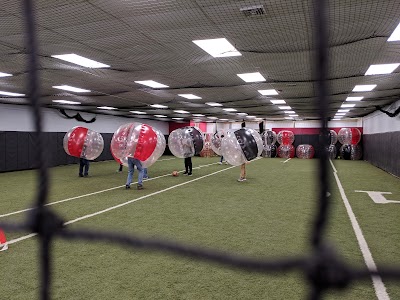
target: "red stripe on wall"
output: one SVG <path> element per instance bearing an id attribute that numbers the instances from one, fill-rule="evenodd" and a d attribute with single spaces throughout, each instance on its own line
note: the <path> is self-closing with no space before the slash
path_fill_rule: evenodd
<path id="1" fill-rule="evenodd" d="M 287 130 L 291 131 L 296 135 L 318 135 L 320 131 L 320 129 L 318 128 L 272 128 L 272 132 L 273 131 L 276 133 L 278 133 L 283 130 Z M 333 130 L 337 133 L 343 128 L 330 128 L 328 129 Z M 363 128 L 361 127 L 350 127 L 352 128 L 356 128 L 360 130 L 361 134 L 363 133 Z"/>

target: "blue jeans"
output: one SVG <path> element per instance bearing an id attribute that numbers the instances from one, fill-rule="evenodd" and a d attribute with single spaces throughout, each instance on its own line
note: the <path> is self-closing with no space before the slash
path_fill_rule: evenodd
<path id="1" fill-rule="evenodd" d="M 148 178 L 148 175 L 147 168 L 143 168 L 143 178 Z"/>
<path id="2" fill-rule="evenodd" d="M 136 166 L 138 170 L 138 185 L 142 185 L 143 182 L 144 168 L 142 168 L 142 165 L 140 160 L 130 157 L 128 159 L 128 175 L 126 185 L 128 185 L 129 186 L 132 182 L 134 170 L 134 166 Z"/>
<path id="3" fill-rule="evenodd" d="M 222 164 L 223 160 L 223 156 L 221 156 L 220 161 Z"/>
<path id="4" fill-rule="evenodd" d="M 88 176 L 89 166 L 89 161 L 87 159 L 81 158 L 80 158 L 79 175 L 81 176 L 85 175 L 83 176 Z"/>

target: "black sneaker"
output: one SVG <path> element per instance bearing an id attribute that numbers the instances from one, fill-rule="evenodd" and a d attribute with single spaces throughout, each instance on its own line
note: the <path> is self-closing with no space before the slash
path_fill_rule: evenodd
<path id="1" fill-rule="evenodd" d="M 130 185 L 126 185 L 125 188 L 126 189 L 130 189 Z"/>
<path id="2" fill-rule="evenodd" d="M 139 184 L 138 183 L 137 188 L 138 190 L 142 190 L 143 189 L 143 185 Z"/>
<path id="3" fill-rule="evenodd" d="M 192 173 L 189 173 L 186 175 L 191 176 L 192 176 Z"/>
<path id="4" fill-rule="evenodd" d="M 186 171 L 182 173 L 185 175 L 189 173 Z"/>
<path id="5" fill-rule="evenodd" d="M 79 174 L 79 177 L 83 177 L 83 175 L 81 174 Z"/>

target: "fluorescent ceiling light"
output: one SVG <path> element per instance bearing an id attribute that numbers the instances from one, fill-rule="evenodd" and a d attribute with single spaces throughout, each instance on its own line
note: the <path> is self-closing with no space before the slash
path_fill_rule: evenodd
<path id="1" fill-rule="evenodd" d="M 341 107 L 346 108 L 353 107 L 356 105 L 354 104 L 342 104 Z"/>
<path id="2" fill-rule="evenodd" d="M 201 114 L 193 114 L 193 116 L 198 117 L 202 117 L 205 115 Z"/>
<path id="3" fill-rule="evenodd" d="M 169 87 L 169 86 L 162 84 L 152 80 L 147 80 L 143 81 L 133 81 L 136 83 L 144 85 L 155 88 L 162 88 Z"/>
<path id="4" fill-rule="evenodd" d="M 346 113 L 350 111 L 350 109 L 339 109 L 338 112 L 341 113 Z"/>
<path id="5" fill-rule="evenodd" d="M 209 117 L 206 118 L 210 119 L 219 119 L 217 117 L 209 116 Z"/>
<path id="6" fill-rule="evenodd" d="M 289 114 L 295 114 L 295 111 L 291 110 L 292 111 L 284 111 L 284 113 Z"/>
<path id="7" fill-rule="evenodd" d="M 164 118 L 168 116 L 164 115 L 154 115 L 154 116 L 160 118 Z"/>
<path id="8" fill-rule="evenodd" d="M 237 111 L 237 109 L 231 108 L 223 108 L 224 111 L 233 112 Z"/>
<path id="9" fill-rule="evenodd" d="M 171 119 L 178 120 L 183 120 L 183 118 L 175 117 Z"/>
<path id="10" fill-rule="evenodd" d="M 347 113 L 336 113 L 335 116 L 343 116 Z"/>
<path id="11" fill-rule="evenodd" d="M 245 116 L 249 114 L 241 112 L 240 112 L 238 113 L 237 114 L 237 115 L 241 116 Z"/>
<path id="12" fill-rule="evenodd" d="M 174 110 L 174 112 L 183 114 L 187 114 L 190 112 L 183 110 Z"/>
<path id="13" fill-rule="evenodd" d="M 214 107 L 219 106 L 224 106 L 222 104 L 214 102 L 207 102 L 204 104 L 211 106 L 216 106 Z"/>
<path id="14" fill-rule="evenodd" d="M 388 40 L 389 42 L 392 41 L 400 41 L 400 22 L 397 27 L 395 29 L 391 35 Z"/>
<path id="15" fill-rule="evenodd" d="M 152 106 L 150 107 L 157 108 L 168 108 L 168 106 L 159 104 L 153 104 L 149 106 Z"/>
<path id="16" fill-rule="evenodd" d="M 0 72 L 0 77 L 5 77 L 14 76 L 11 74 Z"/>
<path id="17" fill-rule="evenodd" d="M 365 97 L 361 96 L 359 97 L 348 97 L 347 96 L 346 101 L 360 101 Z"/>
<path id="18" fill-rule="evenodd" d="M 96 107 L 99 109 L 109 110 L 113 110 L 118 109 L 114 107 L 104 106 L 100 106 L 102 107 Z"/>
<path id="19" fill-rule="evenodd" d="M 63 104 L 67 104 L 76 105 L 81 104 L 81 102 L 72 101 L 66 100 L 52 100 L 52 102 Z"/>
<path id="20" fill-rule="evenodd" d="M 259 72 L 255 72 L 253 73 L 249 73 L 237 74 L 240 78 L 246 82 L 257 82 L 266 81 L 266 80 Z"/>
<path id="21" fill-rule="evenodd" d="M 276 104 L 286 104 L 285 100 L 270 100 L 271 103 Z"/>
<path id="22" fill-rule="evenodd" d="M 177 95 L 188 99 L 202 99 L 202 98 L 193 94 L 179 94 Z"/>
<path id="23" fill-rule="evenodd" d="M 278 108 L 282 110 L 287 110 L 292 108 L 289 106 L 278 106 Z"/>
<path id="24" fill-rule="evenodd" d="M 52 55 L 52 57 L 56 58 L 73 63 L 79 65 L 90 68 L 106 68 L 111 66 L 86 58 L 76 54 L 64 54 L 62 55 Z"/>
<path id="25" fill-rule="evenodd" d="M 335 117 L 331 120 L 333 121 L 337 120 L 341 120 L 341 117 L 339 116 L 337 117 Z"/>
<path id="26" fill-rule="evenodd" d="M 259 93 L 263 95 L 278 95 L 278 92 L 274 89 L 269 89 L 267 90 L 258 90 Z"/>
<path id="27" fill-rule="evenodd" d="M 383 64 L 371 65 L 366 72 L 365 75 L 371 75 L 388 74 L 392 73 L 400 64 L 400 63 L 396 63 L 392 64 Z"/>
<path id="28" fill-rule="evenodd" d="M 74 92 L 81 93 L 92 92 L 89 90 L 83 89 L 70 86 L 66 85 L 62 85 L 60 86 L 52 86 L 53 88 L 69 91 Z"/>
<path id="29" fill-rule="evenodd" d="M 353 89 L 352 91 L 355 92 L 372 91 L 377 85 L 375 84 L 373 85 L 356 85 Z"/>
<path id="30" fill-rule="evenodd" d="M 0 91 L 0 95 L 11 96 L 25 96 L 25 94 L 15 93 L 10 92 Z"/>
<path id="31" fill-rule="evenodd" d="M 148 114 L 146 112 L 138 111 L 130 111 L 131 113 L 136 114 Z"/>
<path id="32" fill-rule="evenodd" d="M 228 121 L 230 119 L 218 119 L 221 121 Z"/>
<path id="33" fill-rule="evenodd" d="M 298 114 L 291 114 L 288 116 L 293 117 L 298 117 Z"/>
<path id="34" fill-rule="evenodd" d="M 256 116 L 255 116 L 249 115 L 251 116 L 245 116 L 248 118 L 253 119 L 251 118 L 256 118 Z"/>
<path id="35" fill-rule="evenodd" d="M 284 119 L 294 120 L 293 119 L 292 117 L 286 117 Z"/>
<path id="36" fill-rule="evenodd" d="M 216 39 L 194 40 L 192 42 L 211 55 L 211 56 L 216 57 L 221 57 L 240 56 L 242 55 L 229 41 L 224 38 L 218 38 Z"/>

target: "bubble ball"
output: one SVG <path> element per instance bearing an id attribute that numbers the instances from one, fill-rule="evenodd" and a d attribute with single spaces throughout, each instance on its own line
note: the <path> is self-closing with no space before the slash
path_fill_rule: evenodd
<path id="1" fill-rule="evenodd" d="M 80 158 L 84 158 L 88 160 L 93 160 L 100 156 L 104 148 L 104 142 L 103 138 L 101 134 L 84 127 L 77 126 L 69 130 L 65 135 L 63 141 L 63 145 L 65 152 L 69 155 Z"/>
<path id="2" fill-rule="evenodd" d="M 173 130 L 170 134 L 168 140 L 168 145 L 170 150 L 173 155 L 179 158 L 183 158 L 192 157 L 199 154 L 203 150 L 204 144 L 204 136 L 202 132 L 199 128 L 191 126 L 187 126 Z"/>
<path id="3" fill-rule="evenodd" d="M 262 156 L 266 158 L 275 158 L 277 155 L 277 146 L 273 144 L 274 145 L 264 145 L 263 151 L 262 152 Z"/>
<path id="4" fill-rule="evenodd" d="M 228 163 L 232 165 L 237 166 L 252 160 L 261 155 L 263 148 L 263 144 L 262 139 L 259 133 L 252 129 L 248 128 L 241 128 L 236 130 L 228 130 L 221 143 L 221 154 Z"/>
<path id="5" fill-rule="evenodd" d="M 221 146 L 222 136 L 224 135 L 223 132 L 215 132 L 211 139 L 211 147 L 214 152 L 218 155 L 221 155 Z"/>
<path id="6" fill-rule="evenodd" d="M 283 144 L 278 147 L 278 156 L 281 158 L 293 158 L 295 153 L 295 149 L 293 145 L 289 145 Z"/>
<path id="7" fill-rule="evenodd" d="M 330 130 L 329 135 L 330 144 L 333 145 L 335 145 L 336 144 L 338 140 L 338 136 L 336 132 L 334 130 Z"/>
<path id="8" fill-rule="evenodd" d="M 328 157 L 331 159 L 335 159 L 337 156 L 337 151 L 336 146 L 332 144 L 332 146 L 331 144 L 328 148 L 327 146 Z"/>
<path id="9" fill-rule="evenodd" d="M 347 144 L 356 145 L 360 142 L 361 138 L 361 133 L 359 129 L 355 128 L 341 128 L 338 134 L 338 139 L 340 143 L 344 145 Z"/>
<path id="10" fill-rule="evenodd" d="M 359 145 L 354 145 L 344 144 L 346 145 L 342 145 L 340 149 L 340 157 L 346 160 L 360 160 L 362 156 L 362 147 Z"/>
<path id="11" fill-rule="evenodd" d="M 293 132 L 288 130 L 283 130 L 279 132 L 277 136 L 277 140 L 280 145 L 289 145 L 293 144 L 295 138 Z"/>
<path id="12" fill-rule="evenodd" d="M 315 153 L 313 146 L 308 144 L 300 144 L 302 145 L 298 145 L 296 149 L 296 156 L 301 159 L 310 159 L 314 157 L 314 153 Z"/>
<path id="13" fill-rule="evenodd" d="M 262 133 L 262 137 L 264 145 L 273 145 L 275 144 L 277 140 L 277 136 L 275 132 L 273 131 L 265 131 Z"/>
<path id="14" fill-rule="evenodd" d="M 142 166 L 147 168 L 156 162 L 157 160 L 164 152 L 166 145 L 165 137 L 159 130 L 148 125 L 136 122 L 128 123 L 121 126 L 115 131 L 111 140 L 111 152 L 117 162 L 120 161 L 123 165 L 128 166 L 128 157 L 136 158 L 142 162 Z"/>

